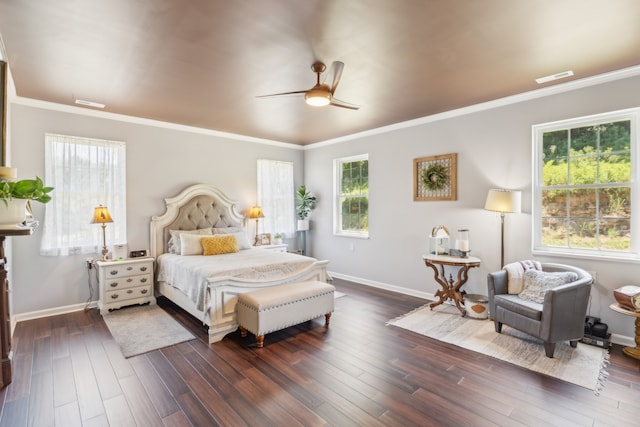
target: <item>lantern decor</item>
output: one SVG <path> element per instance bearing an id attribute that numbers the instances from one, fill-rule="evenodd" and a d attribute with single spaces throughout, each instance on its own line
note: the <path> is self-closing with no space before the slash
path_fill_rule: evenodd
<path id="1" fill-rule="evenodd" d="M 429 240 L 429 253 L 433 255 L 448 255 L 450 246 L 449 241 L 449 231 L 445 226 L 441 225 L 433 228 Z"/>
<path id="2" fill-rule="evenodd" d="M 469 245 L 469 229 L 459 229 L 458 232 L 458 238 L 456 242 L 456 246 L 461 253 L 462 258 L 467 258 L 470 252 Z"/>

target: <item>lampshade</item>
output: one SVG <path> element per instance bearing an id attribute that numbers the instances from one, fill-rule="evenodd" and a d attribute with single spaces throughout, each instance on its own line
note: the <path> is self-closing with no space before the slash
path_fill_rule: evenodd
<path id="1" fill-rule="evenodd" d="M 331 94 L 327 86 L 323 87 L 321 85 L 317 85 L 305 93 L 305 101 L 308 105 L 315 106 L 324 106 L 329 104 L 331 100 Z"/>
<path id="2" fill-rule="evenodd" d="M 502 189 L 490 189 L 487 196 L 484 209 L 486 210 L 504 213 L 521 213 L 521 192 L 517 191 Z"/>
<path id="3" fill-rule="evenodd" d="M 112 217 L 111 217 L 107 207 L 103 206 L 104 205 L 99 205 L 99 206 L 95 208 L 94 213 L 93 219 L 92 219 L 91 223 L 102 223 L 100 224 L 108 223 L 112 223 L 113 221 Z"/>
<path id="4" fill-rule="evenodd" d="M 252 207 L 249 212 L 249 217 L 250 219 L 254 219 L 263 218 L 264 216 L 263 210 L 260 206 L 256 205 L 257 206 Z"/>

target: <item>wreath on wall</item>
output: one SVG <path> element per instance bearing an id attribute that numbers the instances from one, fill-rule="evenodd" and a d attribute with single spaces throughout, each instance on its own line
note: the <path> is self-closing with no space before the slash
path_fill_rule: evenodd
<path id="1" fill-rule="evenodd" d="M 432 163 L 428 168 L 424 169 L 421 173 L 421 179 L 422 183 L 427 189 L 432 191 L 436 190 L 440 190 L 446 187 L 449 181 L 448 169 L 444 166 L 438 163 Z"/>

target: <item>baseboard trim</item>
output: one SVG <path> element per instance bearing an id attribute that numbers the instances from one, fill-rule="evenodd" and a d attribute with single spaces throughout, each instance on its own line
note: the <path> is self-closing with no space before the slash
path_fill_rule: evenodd
<path id="1" fill-rule="evenodd" d="M 411 296 L 433 300 L 435 299 L 434 294 L 388 284 L 357 277 L 334 272 L 328 273 L 333 277 L 353 282 L 364 285 L 386 290 Z M 635 339 L 631 337 L 612 333 L 611 338 L 611 342 L 623 346 L 635 347 Z"/>
<path id="2" fill-rule="evenodd" d="M 11 329 L 12 335 L 18 322 L 36 319 L 46 317 L 64 314 L 83 310 L 86 308 L 93 308 L 97 307 L 97 301 L 92 301 L 92 302 L 59 307 L 52 308 L 38 311 L 16 314 L 11 317 Z"/>
<path id="3" fill-rule="evenodd" d="M 335 272 L 329 272 L 330 275 L 337 278 L 373 287 L 407 295 L 431 300 L 435 300 L 435 295 L 431 293 L 416 290 L 383 283 L 353 276 L 346 275 Z"/>

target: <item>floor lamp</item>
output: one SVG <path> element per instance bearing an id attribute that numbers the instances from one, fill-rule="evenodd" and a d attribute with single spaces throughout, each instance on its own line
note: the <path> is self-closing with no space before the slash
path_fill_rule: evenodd
<path id="1" fill-rule="evenodd" d="M 504 229 L 505 213 L 521 213 L 521 192 L 512 190 L 500 189 L 490 189 L 487 196 L 484 209 L 491 211 L 499 212 L 501 219 L 501 261 L 500 268 L 504 267 Z"/>

